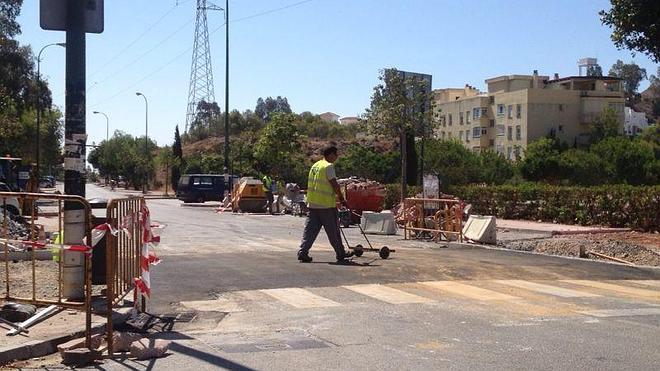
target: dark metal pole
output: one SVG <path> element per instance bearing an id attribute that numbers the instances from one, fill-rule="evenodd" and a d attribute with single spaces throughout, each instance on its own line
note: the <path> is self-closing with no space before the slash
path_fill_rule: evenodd
<path id="1" fill-rule="evenodd" d="M 225 81 L 225 101 L 224 124 L 225 137 L 224 140 L 224 164 L 225 174 L 229 169 L 229 0 L 226 0 L 225 12 L 226 24 L 226 58 Z"/>
<path id="2" fill-rule="evenodd" d="M 86 102 L 85 98 L 86 76 L 86 62 L 85 53 L 86 43 L 84 25 L 85 0 L 68 0 L 67 5 L 66 58 L 66 81 L 65 116 L 65 194 L 85 196 L 84 162 L 86 157 Z M 77 203 L 68 203 L 69 209 L 80 209 Z"/>
<path id="3" fill-rule="evenodd" d="M 86 82 L 86 41 L 84 27 L 86 0 L 68 0 L 67 5 L 66 58 L 65 132 L 65 194 L 85 197 L 85 184 L 86 132 L 86 102 L 85 98 Z M 62 258 L 64 262 L 63 269 L 69 273 L 63 276 L 63 296 L 69 299 L 85 297 L 84 293 L 85 271 L 83 267 L 86 263 L 83 254 L 79 252 L 64 251 Z M 81 244 L 86 234 L 88 218 L 83 204 L 75 201 L 66 201 L 64 207 L 64 243 L 71 245 Z"/>

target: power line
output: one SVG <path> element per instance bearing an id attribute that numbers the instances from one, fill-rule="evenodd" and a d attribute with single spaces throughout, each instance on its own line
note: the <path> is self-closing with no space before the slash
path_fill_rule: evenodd
<path id="1" fill-rule="evenodd" d="M 95 107 L 107 102 L 113 100 L 142 82 L 150 78 L 183 56 L 188 52 L 192 50 L 192 47 L 188 47 L 165 64 L 145 76 L 133 84 L 117 93 L 89 107 Z M 230 23 L 238 22 L 266 15 L 291 8 L 308 3 L 315 0 L 304 0 L 292 4 L 268 10 L 232 20 Z M 155 49 L 167 40 L 163 40 L 153 48 L 136 59 L 137 60 Z M 213 34 L 222 29 L 226 23 L 223 23 L 209 33 Z M 98 83 L 106 81 L 111 77 L 117 76 L 115 73 Z M 132 63 L 125 66 L 118 71 L 119 72 L 135 63 Z M 192 22 L 193 18 L 188 21 L 184 26 Z M 174 32 L 180 32 L 180 29 Z M 169 39 L 172 35 L 165 39 Z M 179 5 L 183 3 L 184 2 L 180 2 Z"/>
<path id="2" fill-rule="evenodd" d="M 156 26 L 163 20 L 173 11 L 178 7 L 176 5 L 172 7 L 153 23 L 136 38 L 116 54 L 105 62 L 104 64 L 89 75 L 91 77 L 102 71 L 102 70 L 113 62 L 124 53 L 134 45 L 140 40 Z"/>
<path id="3" fill-rule="evenodd" d="M 147 55 L 157 49 L 163 44 L 185 28 L 190 24 L 191 24 L 194 19 L 195 18 L 191 18 L 184 24 L 156 44 L 152 47 L 131 61 L 115 71 L 96 83 L 97 85 L 102 83 L 116 76 L 125 70 L 132 66 L 138 62 Z"/>

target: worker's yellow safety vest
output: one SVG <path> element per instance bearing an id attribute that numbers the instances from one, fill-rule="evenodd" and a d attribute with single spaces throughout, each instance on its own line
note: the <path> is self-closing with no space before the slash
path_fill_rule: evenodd
<path id="1" fill-rule="evenodd" d="M 325 160 L 318 161 L 311 167 L 308 178 L 308 185 L 307 200 L 310 205 L 331 208 L 336 208 L 335 194 L 334 190 L 328 180 L 327 175 L 327 168 L 332 164 Z"/>

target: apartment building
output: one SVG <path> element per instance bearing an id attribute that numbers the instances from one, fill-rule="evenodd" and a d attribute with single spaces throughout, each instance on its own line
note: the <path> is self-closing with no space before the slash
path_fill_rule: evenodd
<path id="1" fill-rule="evenodd" d="M 439 138 L 455 138 L 474 151 L 485 149 L 491 149 L 513 160 L 519 159 L 527 145 L 533 141 L 551 134 L 570 144 L 583 145 L 588 143 L 590 125 L 602 112 L 606 107 L 611 107 L 620 115 L 621 129 L 623 133 L 624 103 L 621 79 L 609 77 L 593 77 L 575 76 L 560 78 L 555 73 L 555 78 L 551 80 L 548 76 L 539 76 L 535 70 L 533 75 L 513 75 L 496 77 L 486 80 L 488 92 L 481 92 L 477 89 L 468 85 L 461 89 L 452 88 L 433 90 L 439 124 L 435 135 Z"/>

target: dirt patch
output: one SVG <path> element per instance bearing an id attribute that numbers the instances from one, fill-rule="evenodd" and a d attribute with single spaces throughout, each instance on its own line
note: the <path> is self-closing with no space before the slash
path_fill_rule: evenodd
<path id="1" fill-rule="evenodd" d="M 57 299 L 58 293 L 58 262 L 50 261 L 35 261 L 36 292 L 36 299 Z M 28 261 L 10 262 L 9 261 L 10 294 L 12 297 L 25 298 L 32 298 L 32 262 Z M 6 293 L 5 263 L 3 260 L 0 264 L 0 291 L 4 297 Z"/>
<path id="2" fill-rule="evenodd" d="M 660 266 L 659 235 L 655 234 L 630 232 L 622 233 L 600 234 L 592 234 L 565 236 L 558 236 L 550 238 L 528 240 L 510 241 L 498 243 L 500 247 L 516 250 L 536 252 L 546 254 L 578 257 L 581 248 L 588 251 L 592 251 L 630 262 L 639 265 Z M 589 259 L 609 261 L 611 260 L 589 254 Z"/>

